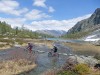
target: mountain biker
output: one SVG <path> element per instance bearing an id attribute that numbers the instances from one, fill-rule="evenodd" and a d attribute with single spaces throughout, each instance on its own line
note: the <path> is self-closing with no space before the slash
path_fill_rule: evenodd
<path id="1" fill-rule="evenodd" d="M 32 49 L 33 47 L 31 43 L 28 43 L 28 47 L 27 48 L 29 51 L 29 53 L 32 53 Z"/>
<path id="2" fill-rule="evenodd" d="M 57 56 L 57 53 L 58 49 L 55 45 L 53 49 L 54 51 L 54 52 L 53 56 Z"/>
<path id="3" fill-rule="evenodd" d="M 57 48 L 55 45 L 53 49 L 54 51 L 54 53 L 56 53 L 58 49 Z"/>

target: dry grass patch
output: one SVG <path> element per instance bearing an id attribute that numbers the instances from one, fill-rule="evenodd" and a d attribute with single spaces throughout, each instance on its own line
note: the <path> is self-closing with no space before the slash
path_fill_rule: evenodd
<path id="1" fill-rule="evenodd" d="M 46 45 L 50 48 L 54 47 L 51 45 L 55 42 L 54 41 L 48 40 L 43 40 L 35 39 L 37 40 L 33 40 L 33 43 L 37 45 Z"/>
<path id="2" fill-rule="evenodd" d="M 57 75 L 57 71 L 58 73 L 57 69 L 51 69 L 47 71 L 42 74 L 43 75 Z"/>
<path id="3" fill-rule="evenodd" d="M 4 61 L 0 62 L 0 75 L 11 75 L 20 74 L 20 73 L 29 71 L 35 68 L 36 66 L 36 64 L 31 61 L 24 59 L 21 59 L 17 60 L 12 60 Z"/>
<path id="4" fill-rule="evenodd" d="M 15 75 L 23 73 L 28 72 L 35 68 L 36 66 L 35 61 L 36 63 L 36 58 L 35 54 L 31 53 L 29 53 L 25 51 L 21 48 L 16 48 L 16 50 L 12 50 L 8 51 L 8 54 L 4 56 L 4 59 L 6 59 L 2 61 L 1 59 L 0 64 L 0 75 Z"/>
<path id="5" fill-rule="evenodd" d="M 79 54 L 92 55 L 97 54 L 95 53 L 100 53 L 100 46 L 96 46 L 88 43 L 81 44 L 73 43 L 64 43 L 65 46 L 68 46 L 72 48 L 73 49 L 75 53 Z"/>

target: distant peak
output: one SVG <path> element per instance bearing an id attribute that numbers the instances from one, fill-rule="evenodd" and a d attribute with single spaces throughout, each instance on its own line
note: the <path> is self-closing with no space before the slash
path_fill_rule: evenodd
<path id="1" fill-rule="evenodd" d="M 100 12 L 100 8 L 98 8 L 95 10 L 95 14 L 96 13 Z"/>
<path id="2" fill-rule="evenodd" d="M 100 10 L 100 8 L 95 9 L 98 10 Z"/>

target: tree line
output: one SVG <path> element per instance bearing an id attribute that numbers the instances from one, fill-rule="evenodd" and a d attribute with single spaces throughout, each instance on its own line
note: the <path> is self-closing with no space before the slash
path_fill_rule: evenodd
<path id="1" fill-rule="evenodd" d="M 12 37 L 25 38 L 40 38 L 49 37 L 53 37 L 53 36 L 44 34 L 36 33 L 38 32 L 33 32 L 33 31 L 28 29 L 24 27 L 24 25 L 21 26 L 23 27 L 16 27 L 12 28 L 10 25 L 5 22 L 1 22 L 0 20 L 0 36 L 3 37 L 7 37 L 14 38 Z"/>

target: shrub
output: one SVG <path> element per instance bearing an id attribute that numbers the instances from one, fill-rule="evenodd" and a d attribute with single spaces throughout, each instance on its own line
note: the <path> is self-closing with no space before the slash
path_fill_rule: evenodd
<path id="1" fill-rule="evenodd" d="M 22 43 L 24 42 L 19 42 L 20 45 L 24 44 Z"/>
<path id="2" fill-rule="evenodd" d="M 19 43 L 21 45 L 24 43 L 26 43 L 26 41 L 22 39 L 16 39 L 15 41 Z"/>
<path id="3" fill-rule="evenodd" d="M 75 73 L 76 72 L 70 71 L 63 71 L 60 73 L 57 74 L 60 75 L 79 75 Z"/>
<path id="4" fill-rule="evenodd" d="M 5 45 L 4 44 L 0 44 L 0 47 L 4 47 Z"/>
<path id="5" fill-rule="evenodd" d="M 84 64 L 79 64 L 74 67 L 75 72 L 79 74 L 80 75 L 85 75 L 89 72 L 89 68 L 88 65 Z"/>
<path id="6" fill-rule="evenodd" d="M 100 54 L 98 53 L 94 55 L 94 59 L 95 58 L 99 60 L 100 60 Z"/>

